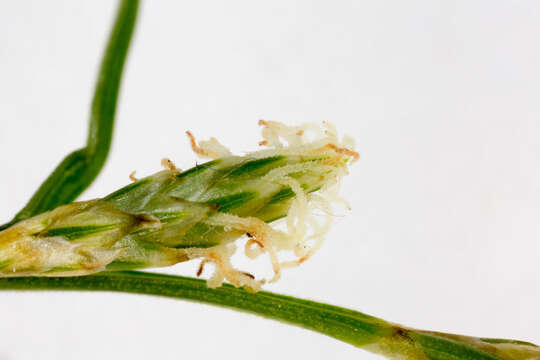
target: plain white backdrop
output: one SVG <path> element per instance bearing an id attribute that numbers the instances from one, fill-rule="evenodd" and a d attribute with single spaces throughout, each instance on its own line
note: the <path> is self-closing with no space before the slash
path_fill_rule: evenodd
<path id="1" fill-rule="evenodd" d="M 279 282 L 265 289 L 348 307 L 412 327 L 487 337 L 514 338 L 540 343 L 540 44 L 540 4 L 536 1 L 217 1 L 154 1 L 143 3 L 122 86 L 112 153 L 104 171 L 81 199 L 100 197 L 130 182 L 127 174 L 136 169 L 139 177 L 160 170 L 159 160 L 167 155 L 183 169 L 196 164 L 183 131 L 190 128 L 200 139 L 215 136 L 238 153 L 255 149 L 259 138 L 258 119 L 277 120 L 293 124 L 328 120 L 356 139 L 361 158 L 342 187 L 354 210 L 340 212 L 330 235 L 319 253 L 302 267 L 287 271 Z M 110 293 L 0 293 L 0 359 L 192 359 L 226 358 L 231 359 L 375 359 L 379 357 L 309 331 L 228 310 L 176 300 Z M 1 1 L 0 6 L 0 160 L 2 177 L 0 220 L 6 221 L 23 206 L 40 183 L 67 153 L 83 145 L 86 137 L 87 116 L 97 69 L 116 6 L 115 1 Z M 164 271 L 193 276 L 197 264 L 187 262 Z"/>

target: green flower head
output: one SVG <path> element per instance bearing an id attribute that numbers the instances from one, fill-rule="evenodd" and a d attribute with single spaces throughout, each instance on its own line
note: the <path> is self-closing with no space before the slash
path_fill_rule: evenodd
<path id="1" fill-rule="evenodd" d="M 260 121 L 263 128 L 263 139 L 260 144 L 269 148 L 241 156 L 234 156 L 214 138 L 198 143 L 188 131 L 193 150 L 200 156 L 213 159 L 185 171 L 179 171 L 168 159 L 161 162 L 167 169 L 139 180 L 101 199 L 69 204 L 20 222 L 0 233 L 0 276 L 76 276 L 114 269 L 135 269 L 166 266 L 196 258 L 202 259 L 199 275 L 205 263 L 212 262 L 216 270 L 209 280 L 209 287 L 219 286 L 224 279 L 237 286 L 245 285 L 256 290 L 265 281 L 255 279 L 254 275 L 235 269 L 229 259 L 236 249 L 237 240 L 247 235 L 244 251 L 250 259 L 267 253 L 273 269 L 272 281 L 279 278 L 282 268 L 299 265 L 310 257 L 319 248 L 330 223 L 330 200 L 340 200 L 336 190 L 350 162 L 358 159 L 350 140 L 339 140 L 333 127 L 325 122 L 322 127 L 310 125 L 291 127 L 272 121 Z M 284 261 L 279 258 L 282 251 L 294 253 L 294 260 Z M 284 229 L 279 230 L 269 224 L 283 218 Z M 321 218 L 313 215 L 313 208 L 321 209 L 325 215 Z"/>

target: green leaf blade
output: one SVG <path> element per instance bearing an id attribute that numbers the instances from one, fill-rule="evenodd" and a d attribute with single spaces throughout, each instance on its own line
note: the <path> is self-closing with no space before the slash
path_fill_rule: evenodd
<path id="1" fill-rule="evenodd" d="M 122 73 L 135 26 L 139 4 L 139 0 L 123 0 L 120 4 L 116 19 L 112 29 L 99 72 L 91 110 L 87 143 L 85 147 L 69 154 L 56 168 L 42 184 L 23 209 L 8 223 L 0 226 L 0 230 L 4 229 L 17 222 L 60 206 L 74 201 L 95 179 L 104 165 L 110 149 L 112 138 L 117 101 L 121 82 Z"/>

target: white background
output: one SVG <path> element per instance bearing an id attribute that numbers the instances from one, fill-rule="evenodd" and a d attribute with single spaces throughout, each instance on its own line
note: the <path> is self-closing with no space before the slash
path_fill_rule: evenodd
<path id="1" fill-rule="evenodd" d="M 342 187 L 354 210 L 340 213 L 324 248 L 303 267 L 286 272 L 281 281 L 265 289 L 345 306 L 412 327 L 488 337 L 508 337 L 540 343 L 540 167 L 540 4 L 536 1 L 149 1 L 144 4 L 123 81 L 113 150 L 103 173 L 82 198 L 100 197 L 128 183 L 128 174 L 135 169 L 140 177 L 158 170 L 161 157 L 168 156 L 184 169 L 196 163 L 183 132 L 188 128 L 201 138 L 216 136 L 236 152 L 253 150 L 259 138 L 258 119 L 269 119 L 292 123 L 327 120 L 355 138 L 361 157 Z M 374 359 L 378 357 L 321 335 L 253 316 L 204 305 L 152 297 L 105 293 L 1 293 L 0 298 L 0 359 L 181 359 L 223 357 L 234 359 L 304 358 L 309 359 Z M 2 183 L 0 190 L 0 220 L 7 221 L 25 202 L 62 157 L 85 142 L 87 117 L 95 76 L 116 4 L 110 1 L 4 1 L 0 1 L 0 156 Z M 166 271 L 193 276 L 196 264 L 181 264 Z"/>

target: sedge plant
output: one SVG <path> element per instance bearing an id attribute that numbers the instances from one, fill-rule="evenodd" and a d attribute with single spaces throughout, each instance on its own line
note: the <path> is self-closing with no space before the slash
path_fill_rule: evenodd
<path id="1" fill-rule="evenodd" d="M 0 232 L 0 290 L 51 290 L 110 291 L 161 296 L 211 304 L 250 313 L 313 330 L 363 349 L 397 359 L 478 360 L 540 359 L 540 347 L 524 341 L 463 336 L 408 328 L 352 310 L 307 300 L 261 291 L 264 280 L 234 268 L 229 260 L 238 238 L 248 236 L 245 254 L 251 258 L 264 254 L 270 259 L 273 271 L 269 281 L 278 280 L 282 268 L 301 264 L 317 250 L 328 226 L 327 220 L 322 224 L 309 217 L 310 206 L 329 209 L 328 193 L 337 198 L 332 189 L 358 156 L 347 139 L 340 140 L 332 127 L 327 123 L 322 131 L 311 127 L 290 127 L 274 122 L 262 122 L 265 149 L 235 157 L 214 139 L 197 143 L 189 132 L 195 152 L 212 160 L 185 171 L 178 170 L 168 159 L 164 161 L 165 170 L 134 182 L 102 198 L 83 202 L 73 202 L 95 179 L 106 160 L 111 143 L 115 111 L 121 80 L 122 71 L 135 25 L 139 3 L 135 0 L 122 0 L 118 11 L 101 66 L 91 110 L 88 140 L 85 147 L 68 155 L 45 181 L 26 205 Z M 197 258 L 201 259 L 201 267 L 208 262 L 215 263 L 216 273 L 206 282 L 202 279 L 135 271 L 147 267 L 167 266 Z M 274 220 L 286 218 L 287 232 L 271 227 Z M 297 256 L 293 260 L 283 261 L 278 257 L 280 250 L 291 251 Z M 311 139 L 306 138 L 309 133 L 316 133 Z"/>

